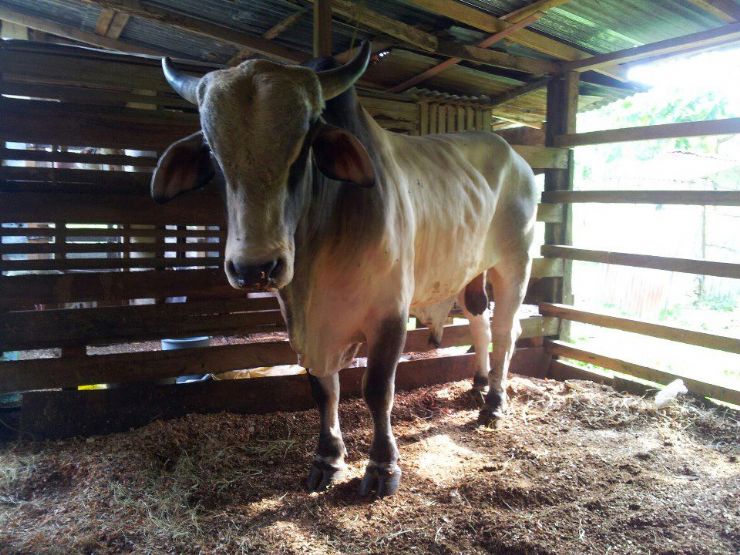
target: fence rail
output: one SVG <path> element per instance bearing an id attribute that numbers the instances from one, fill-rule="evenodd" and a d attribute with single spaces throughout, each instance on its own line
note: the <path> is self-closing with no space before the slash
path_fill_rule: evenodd
<path id="1" fill-rule="evenodd" d="M 694 274 L 733 278 L 740 279 L 740 264 L 712 261 L 699 259 L 679 258 L 616 252 L 598 250 L 584 249 L 563 245 L 544 245 L 541 250 L 544 257 L 561 258 L 568 260 L 593 262 L 670 271 Z"/>

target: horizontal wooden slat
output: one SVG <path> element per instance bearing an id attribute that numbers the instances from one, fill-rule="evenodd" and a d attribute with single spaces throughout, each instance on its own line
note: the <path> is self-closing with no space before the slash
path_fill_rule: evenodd
<path id="1" fill-rule="evenodd" d="M 85 272 L 60 275 L 40 275 L 6 276 L 0 277 L 0 308 L 10 309 L 28 307 L 36 304 L 90 301 L 100 301 L 107 302 L 140 298 L 155 298 L 196 295 L 200 298 L 212 298 L 244 296 L 229 286 L 222 269 L 208 269 L 206 270 L 153 270 L 137 272 Z"/>
<path id="2" fill-rule="evenodd" d="M 42 271 L 57 270 L 61 271 L 78 270 L 98 270 L 121 269 L 194 267 L 202 266 L 222 268 L 223 262 L 221 256 L 183 258 L 177 257 L 155 257 L 126 258 L 63 258 L 32 260 L 0 260 L 0 271 Z"/>
<path id="3" fill-rule="evenodd" d="M 151 59 L 143 63 L 130 58 L 125 61 L 96 59 L 82 55 L 72 55 L 68 52 L 25 52 L 19 49 L 9 50 L 3 49 L 0 53 L 0 72 L 9 74 L 12 80 L 25 80 L 41 83 L 65 86 L 107 88 L 112 90 L 125 91 L 136 89 L 171 91 L 161 71 Z"/>
<path id="4" fill-rule="evenodd" d="M 740 390 L 730 388 L 697 380 L 666 371 L 653 368 L 627 361 L 623 359 L 589 351 L 558 340 L 546 340 L 546 349 L 553 355 L 577 360 L 654 382 L 666 384 L 678 378 L 682 379 L 690 392 L 738 405 L 740 405 Z"/>
<path id="5" fill-rule="evenodd" d="M 274 298 L 258 299 L 239 298 L 219 301 L 175 303 L 151 305 L 13 312 L 6 312 L 0 322 L 0 344 L 4 350 L 17 350 L 104 344 L 155 339 L 187 337 L 195 335 L 228 335 L 254 333 L 260 331 L 275 331 L 284 329 L 283 319 Z"/>
<path id="6" fill-rule="evenodd" d="M 560 304 L 543 303 L 539 306 L 541 313 L 548 316 L 610 328 L 688 344 L 740 354 L 740 338 L 711 334 L 704 332 L 649 322 L 641 321 L 593 311 L 579 309 L 574 307 Z"/>
<path id="7" fill-rule="evenodd" d="M 178 375 L 228 371 L 235 369 L 296 363 L 296 355 L 290 348 L 288 340 L 270 342 L 195 348 L 178 351 L 155 351 L 82 357 L 77 359 L 42 359 L 6 362 L 0 364 L 0 392 L 33 389 L 72 386 L 89 383 L 126 383 L 170 377 Z M 524 336 L 537 337 L 554 334 L 558 321 L 538 317 L 521 319 Z M 433 348 L 429 343 L 429 332 L 425 328 L 409 331 L 404 351 L 426 351 Z M 450 326 L 443 338 L 442 347 L 471 344 L 472 340 L 466 326 Z"/>
<path id="8" fill-rule="evenodd" d="M 75 163 L 94 164 L 118 166 L 151 167 L 155 166 L 158 158 L 150 156 L 132 156 L 120 154 L 105 154 L 81 152 L 66 152 L 13 148 L 0 148 L 0 160 L 34 161 L 39 162 L 53 162 L 70 164 Z"/>
<path id="9" fill-rule="evenodd" d="M 225 246 L 218 242 L 207 242 L 203 240 L 196 242 L 184 242 L 172 243 L 152 242 L 156 239 L 150 237 L 138 238 L 147 242 L 126 243 L 122 242 L 68 243 L 0 243 L 0 254 L 44 254 L 59 253 L 63 254 L 126 253 L 154 254 L 160 252 L 221 252 Z"/>
<path id="10" fill-rule="evenodd" d="M 133 190 L 138 190 L 142 187 L 146 189 L 149 185 L 151 178 L 151 172 L 131 172 L 85 169 L 54 168 L 34 167 L 0 166 L 0 179 L 11 181 L 24 181 L 45 182 L 50 184 L 67 183 L 92 183 L 99 186 L 101 192 L 105 191 L 105 187 L 111 185 L 131 185 Z"/>
<path id="11" fill-rule="evenodd" d="M 167 94 L 163 91 L 158 91 L 156 96 L 125 91 L 105 90 L 98 88 L 88 88 L 80 86 L 48 85 L 32 82 L 27 82 L 28 77 L 16 82 L 10 81 L 14 76 L 6 74 L 4 82 L 0 86 L 0 93 L 7 95 L 11 95 L 42 99 L 54 99 L 67 103 L 104 106 L 108 105 L 123 106 L 129 103 L 170 107 L 193 110 L 193 105 L 173 94 Z M 16 75 L 16 80 L 20 77 Z"/>
<path id="12" fill-rule="evenodd" d="M 614 381 L 612 377 L 596 371 L 580 367 L 560 359 L 553 359 L 548 370 L 547 377 L 559 380 L 586 380 L 603 384 L 614 385 Z"/>
<path id="13" fill-rule="evenodd" d="M 227 380 L 183 385 L 155 386 L 149 384 L 94 391 L 50 391 L 24 393 L 20 427 L 21 436 L 39 439 L 109 433 L 127 430 L 134 426 L 141 426 L 153 420 L 179 417 L 192 412 L 206 413 L 227 411 L 237 413 L 258 413 L 305 410 L 315 406 L 306 375 L 298 375 L 242 380 Z M 396 380 L 396 390 L 405 390 L 469 378 L 474 373 L 475 355 L 467 354 L 399 362 Z M 542 348 L 517 349 L 512 358 L 510 371 L 529 375 L 543 375 L 550 360 Z M 340 372 L 342 398 L 346 399 L 360 396 L 364 368 L 346 368 Z"/>
<path id="14" fill-rule="evenodd" d="M 543 245 L 541 251 L 544 257 L 556 257 L 573 260 L 594 262 L 644 268 L 648 268 L 703 275 L 709 275 L 721 277 L 740 278 L 740 264 L 694 259 L 676 258 L 648 255 L 582 249 L 563 245 Z"/>
<path id="15" fill-rule="evenodd" d="M 7 141 L 33 143 L 152 150 L 162 150 L 175 141 L 200 129 L 197 115 L 160 111 L 150 111 L 116 107 L 90 107 L 49 102 L 1 99 L 0 105 L 3 116 L 0 120 L 0 135 Z"/>
<path id="16" fill-rule="evenodd" d="M 542 195 L 542 203 L 617 203 L 640 204 L 663 204 L 740 206 L 740 191 L 701 191 L 657 190 L 653 191 L 637 190 L 603 191 L 590 190 L 588 191 L 545 191 Z"/>
<path id="17" fill-rule="evenodd" d="M 674 123 L 639 127 L 626 128 L 580 133 L 558 135 L 554 137 L 554 145 L 560 147 L 569 147 L 631 141 L 650 140 L 702 136 L 735 134 L 740 133 L 740 118 L 730 118 L 718 120 Z"/>
<path id="18" fill-rule="evenodd" d="M 568 160 L 569 156 L 567 148 L 521 145 L 511 145 L 514 150 L 525 159 L 530 166 L 535 169 L 563 169 L 567 168 Z"/>
<path id="19" fill-rule="evenodd" d="M 224 212 L 223 203 L 219 195 L 211 191 L 200 190 L 174 199 L 163 206 L 156 203 L 147 195 L 127 194 L 59 193 L 54 192 L 42 193 L 26 193 L 20 192 L 0 193 L 0 222 L 53 222 L 61 220 L 66 222 L 83 223 L 110 223 L 151 224 L 224 225 Z"/>
<path id="20" fill-rule="evenodd" d="M 169 238 L 220 238 L 224 240 L 226 236 L 226 231 L 221 229 L 171 229 L 151 228 L 143 229 L 135 224 L 125 224 L 116 222 L 104 225 L 119 226 L 118 228 L 82 227 L 71 227 L 69 223 L 65 228 L 13 227 L 0 227 L 0 237 L 28 237 L 33 238 L 42 237 L 51 239 L 60 234 L 65 236 L 68 241 L 78 241 L 93 240 L 106 237 L 117 238 L 150 238 L 154 239 Z"/>

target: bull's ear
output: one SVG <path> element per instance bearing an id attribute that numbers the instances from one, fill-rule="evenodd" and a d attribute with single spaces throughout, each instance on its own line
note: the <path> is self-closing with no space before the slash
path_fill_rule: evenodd
<path id="1" fill-rule="evenodd" d="M 204 142 L 203 134 L 199 131 L 170 145 L 158 161 L 151 180 L 151 196 L 156 202 L 163 203 L 168 201 L 180 194 L 203 186 L 215 176 L 215 169 L 211 161 L 209 146 Z"/>
<path id="2" fill-rule="evenodd" d="M 312 146 L 314 159 L 320 171 L 329 178 L 352 183 L 362 187 L 371 187 L 375 185 L 375 173 L 371 159 L 366 149 L 356 136 L 343 129 L 328 125 L 323 125 L 313 139 Z"/>

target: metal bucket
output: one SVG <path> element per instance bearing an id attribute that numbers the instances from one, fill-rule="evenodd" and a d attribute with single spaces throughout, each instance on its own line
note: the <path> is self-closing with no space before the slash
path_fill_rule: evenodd
<path id="1" fill-rule="evenodd" d="M 164 351 L 185 349 L 199 347 L 206 347 L 210 345 L 211 336 L 200 336 L 196 337 L 173 339 L 161 339 L 161 349 Z M 188 383 L 206 380 L 210 378 L 211 374 L 200 374 L 196 375 L 186 375 L 161 380 L 157 383 L 165 384 L 181 383 Z"/>

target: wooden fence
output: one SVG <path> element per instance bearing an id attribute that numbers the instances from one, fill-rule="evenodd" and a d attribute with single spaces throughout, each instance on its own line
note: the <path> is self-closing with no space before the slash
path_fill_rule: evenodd
<path id="1" fill-rule="evenodd" d="M 740 206 L 740 191 L 573 191 L 572 164 L 568 170 L 554 169 L 547 171 L 545 190 L 542 197 L 541 212 L 561 213 L 558 222 L 547 224 L 546 244 L 542 248 L 542 254 L 547 258 L 564 261 L 562 290 L 552 295 L 560 302 L 540 304 L 541 314 L 560 318 L 566 326 L 568 322 L 579 322 L 734 353 L 740 354 L 740 339 L 616 316 L 574 307 L 570 279 L 572 260 L 740 279 L 740 264 L 720 261 L 680 258 L 577 248 L 572 245 L 570 206 L 575 203 L 711 205 Z M 548 124 L 546 145 L 570 147 L 614 142 L 648 140 L 703 135 L 731 134 L 740 132 L 740 118 L 711 121 L 680 123 L 580 133 L 575 131 L 575 119 L 578 96 L 578 74 L 570 72 L 552 79 L 548 87 Z M 558 358 L 553 361 L 549 374 L 558 378 L 575 377 L 592 379 L 595 375 L 566 361 L 570 359 L 588 363 L 624 374 L 664 384 L 681 376 L 691 392 L 701 395 L 740 405 L 740 390 L 687 377 L 615 356 L 595 352 L 556 338 L 548 338 L 545 343 L 548 352 Z"/>
<path id="2" fill-rule="evenodd" d="M 152 385 L 156 381 L 181 375 L 291 363 L 296 359 L 283 335 L 270 335 L 285 329 L 274 297 L 248 297 L 230 288 L 221 269 L 224 237 L 223 206 L 217 193 L 206 188 L 160 206 L 149 199 L 148 181 L 158 156 L 171 142 L 198 129 L 198 119 L 193 109 L 172 93 L 162 77 L 158 60 L 56 45 L 0 42 L 0 253 L 0 351 L 19 359 L 0 362 L 0 392 L 22 391 L 21 432 L 56 437 L 121 430 L 161 417 L 196 411 L 232 410 L 246 412 L 303 408 L 313 404 L 304 378 L 271 378 L 179 385 Z M 523 337 L 513 364 L 514 370 L 543 376 L 549 361 L 542 338 L 558 334 L 558 317 L 533 314 L 522 319 Z M 472 376 L 472 356 L 465 354 L 404 361 L 399 368 L 399 388 Z M 423 112 L 417 103 L 367 95 L 361 101 L 386 127 L 414 134 L 422 132 Z M 549 294 L 563 278 L 563 260 L 543 257 L 535 261 L 528 302 L 558 301 Z M 517 147 L 537 171 L 566 170 L 569 160 L 566 148 L 526 146 Z M 155 343 L 131 344 L 200 335 L 224 336 L 219 345 L 176 351 L 161 351 Z M 446 329 L 443 347 L 470 345 L 467 326 L 451 325 Z M 410 331 L 405 352 L 429 350 L 427 329 Z M 561 220 L 561 211 L 543 204 L 538 219 L 556 226 Z M 77 391 L 77 385 L 115 383 L 119 388 L 101 391 Z M 348 394 L 357 393 L 357 369 L 346 370 Z M 193 73 L 207 72 L 208 66 L 182 64 Z M 115 353 L 93 354 L 115 345 Z"/>

